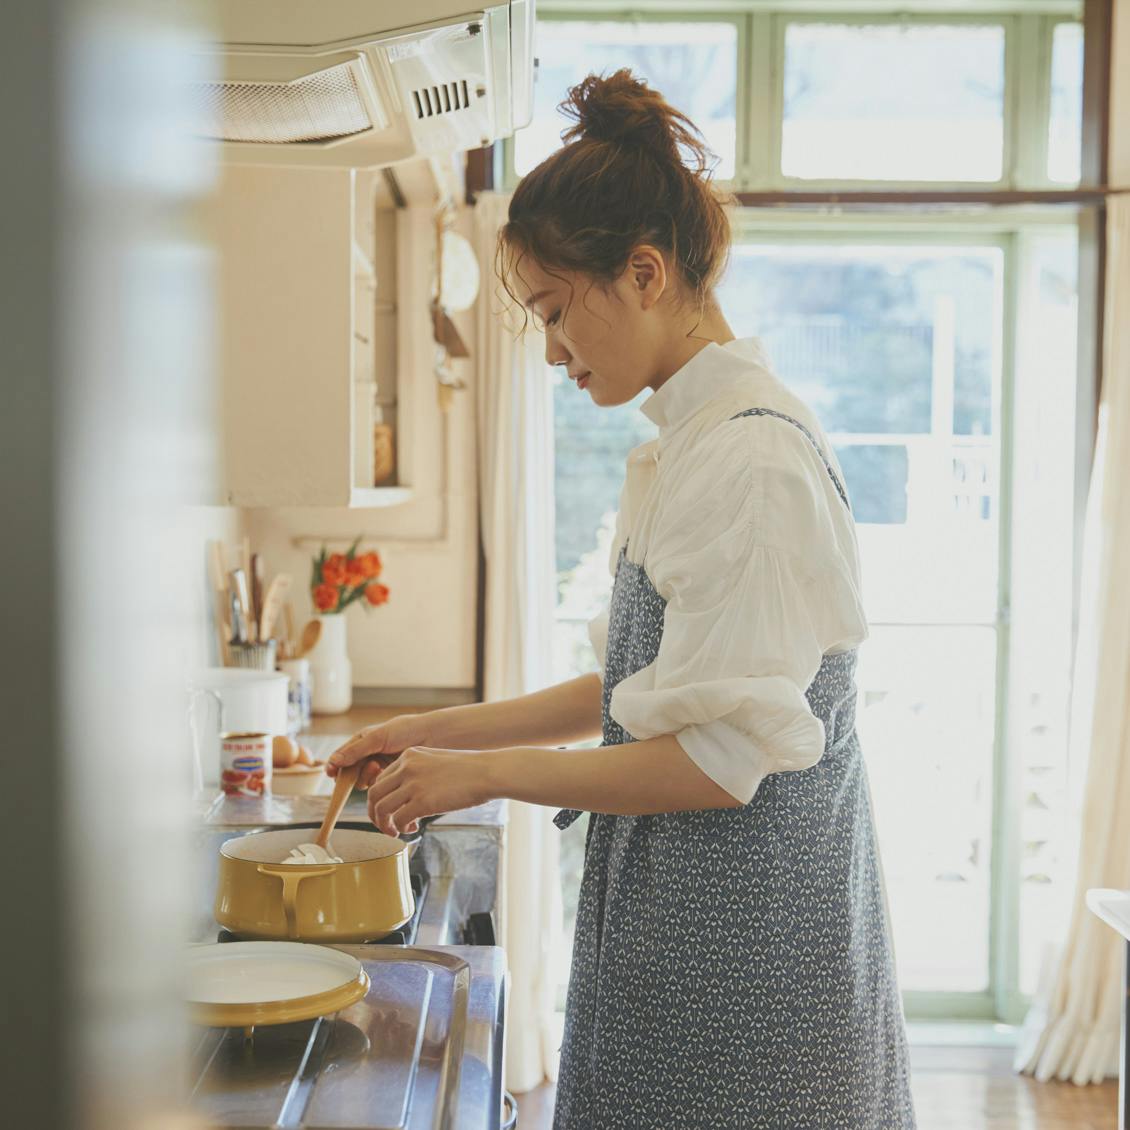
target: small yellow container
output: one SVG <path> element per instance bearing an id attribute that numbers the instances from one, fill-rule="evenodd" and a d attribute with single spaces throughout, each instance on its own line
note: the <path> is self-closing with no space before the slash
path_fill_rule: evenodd
<path id="1" fill-rule="evenodd" d="M 222 844 L 214 914 L 217 922 L 243 939 L 346 943 L 378 939 L 407 922 L 416 909 L 409 874 L 410 844 L 382 833 L 344 829 L 333 832 L 330 843 L 333 853 L 343 858 L 342 864 L 312 865 L 283 863 L 292 848 L 311 841 L 316 833 L 310 828 L 290 828 L 241 836 Z"/>

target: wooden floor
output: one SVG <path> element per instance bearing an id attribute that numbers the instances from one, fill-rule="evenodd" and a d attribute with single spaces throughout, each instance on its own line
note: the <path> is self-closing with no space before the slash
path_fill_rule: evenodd
<path id="1" fill-rule="evenodd" d="M 919 1130 L 1114 1130 L 1117 1126 L 1117 1083 L 1111 1080 L 1099 1086 L 1078 1087 L 1070 1083 L 1040 1083 L 1012 1072 L 1010 1048 L 912 1047 L 913 1085 Z M 518 1130 L 551 1130 L 555 1085 L 547 1082 L 535 1090 L 515 1096 L 519 1109 Z"/>

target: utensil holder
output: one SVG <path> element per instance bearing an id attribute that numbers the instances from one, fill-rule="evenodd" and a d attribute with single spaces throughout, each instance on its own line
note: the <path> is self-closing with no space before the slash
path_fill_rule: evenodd
<path id="1" fill-rule="evenodd" d="M 277 640 L 271 639 L 263 642 L 249 643 L 230 642 L 228 648 L 230 662 L 226 665 L 271 672 L 275 671 Z"/>

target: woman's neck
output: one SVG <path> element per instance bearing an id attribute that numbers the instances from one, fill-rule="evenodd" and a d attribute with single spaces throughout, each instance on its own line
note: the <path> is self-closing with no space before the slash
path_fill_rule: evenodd
<path id="1" fill-rule="evenodd" d="M 664 350 L 664 362 L 662 370 L 647 384 L 656 391 L 676 372 L 707 345 L 711 343 L 722 345 L 734 340 L 736 336 L 716 303 L 711 303 L 706 308 L 701 320 L 689 321 L 680 327 L 669 349 Z"/>

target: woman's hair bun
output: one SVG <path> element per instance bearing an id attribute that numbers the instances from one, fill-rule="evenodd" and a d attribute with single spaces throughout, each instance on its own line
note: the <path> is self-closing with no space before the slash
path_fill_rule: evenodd
<path id="1" fill-rule="evenodd" d="M 691 121 L 626 67 L 606 76 L 591 74 L 570 89 L 559 110 L 575 122 L 562 133 L 563 142 L 586 140 L 636 146 L 651 150 L 657 158 L 665 158 L 691 167 L 699 173 L 705 170 L 709 156 L 698 130 Z"/>
<path id="2" fill-rule="evenodd" d="M 726 207 L 733 199 L 712 184 L 716 159 L 691 120 L 625 67 L 609 75 L 590 74 L 571 89 L 559 108 L 572 121 L 561 137 L 566 142 L 522 177 L 510 198 L 507 222 L 499 228 L 497 272 L 511 298 L 518 299 L 509 282 L 526 255 L 549 271 L 571 271 L 606 284 L 622 274 L 634 247 L 647 243 L 669 255 L 673 272 L 702 310 L 726 265 L 732 235 Z"/>

